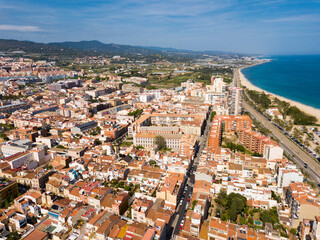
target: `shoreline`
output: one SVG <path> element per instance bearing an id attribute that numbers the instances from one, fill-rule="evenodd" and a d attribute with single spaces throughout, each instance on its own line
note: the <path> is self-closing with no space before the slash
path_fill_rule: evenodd
<path id="1" fill-rule="evenodd" d="M 240 85 L 245 86 L 247 89 L 261 92 L 265 92 L 266 94 L 271 95 L 274 97 L 276 97 L 281 100 L 284 101 L 288 102 L 290 105 L 295 106 L 301 110 L 302 111 L 317 118 L 317 122 L 319 125 L 320 121 L 320 109 L 295 101 L 267 91 L 260 88 L 252 84 L 244 75 L 241 70 L 247 68 L 258 65 L 268 62 L 269 61 L 264 62 L 251 65 L 246 67 L 241 68 L 237 68 Z"/>

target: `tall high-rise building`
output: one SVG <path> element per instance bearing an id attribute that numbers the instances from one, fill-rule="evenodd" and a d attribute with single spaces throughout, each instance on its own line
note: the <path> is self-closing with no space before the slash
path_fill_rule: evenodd
<path id="1" fill-rule="evenodd" d="M 230 115 L 241 115 L 242 111 L 242 88 L 236 87 L 230 87 L 228 91 L 228 97 L 227 106 L 229 114 Z"/>
<path id="2" fill-rule="evenodd" d="M 211 78 L 212 86 L 213 84 L 213 91 L 218 93 L 222 93 L 226 91 L 227 84 L 223 81 L 223 78 L 213 78 L 215 77 Z"/>

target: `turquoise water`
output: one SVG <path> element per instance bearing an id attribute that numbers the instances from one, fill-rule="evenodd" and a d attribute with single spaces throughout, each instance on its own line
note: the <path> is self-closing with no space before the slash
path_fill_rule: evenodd
<path id="1" fill-rule="evenodd" d="M 262 222 L 260 221 L 256 221 L 255 219 L 254 224 L 257 225 L 261 226 L 262 224 Z"/>
<path id="2" fill-rule="evenodd" d="M 304 55 L 302 56 L 279 56 L 267 57 L 273 61 L 267 63 L 244 69 L 241 71 L 249 81 L 254 85 L 262 89 L 298 102 L 320 109 L 320 55 Z"/>

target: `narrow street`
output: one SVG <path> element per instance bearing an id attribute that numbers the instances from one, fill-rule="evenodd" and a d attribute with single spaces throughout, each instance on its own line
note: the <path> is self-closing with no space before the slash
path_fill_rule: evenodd
<path id="1" fill-rule="evenodd" d="M 206 127 L 202 135 L 199 140 L 198 150 L 191 165 L 191 169 L 187 179 L 186 180 L 187 191 L 185 195 L 184 196 L 183 195 L 184 199 L 181 206 L 179 202 L 177 208 L 175 217 L 170 226 L 168 226 L 167 234 L 167 238 L 165 239 L 174 239 L 175 236 L 179 234 L 181 222 L 184 217 L 185 217 L 188 206 L 187 207 L 188 202 L 188 198 L 190 198 L 190 202 L 189 205 L 190 207 L 193 189 L 193 185 L 195 181 L 195 176 L 193 173 L 197 168 L 199 163 L 199 159 L 203 151 L 203 150 L 207 143 L 208 135 L 210 130 L 211 122 L 210 120 L 211 110 L 206 121 Z"/>

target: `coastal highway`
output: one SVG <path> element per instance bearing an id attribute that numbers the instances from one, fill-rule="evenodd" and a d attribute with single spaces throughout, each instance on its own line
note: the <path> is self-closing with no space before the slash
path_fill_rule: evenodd
<path id="1" fill-rule="evenodd" d="M 247 110 L 251 115 L 265 127 L 270 130 L 272 135 L 280 141 L 279 145 L 283 148 L 288 157 L 290 157 L 296 164 L 304 169 L 304 171 L 308 173 L 311 180 L 319 186 L 320 182 L 320 164 L 313 158 L 295 143 L 290 139 L 271 122 L 253 107 L 243 100 L 242 102 L 243 108 Z M 239 69 L 234 69 L 234 78 L 233 85 L 240 86 Z M 309 165 L 305 169 L 305 163 Z"/>
<path id="2" fill-rule="evenodd" d="M 266 118 L 259 112 L 245 101 L 243 101 L 243 106 L 252 116 L 269 130 L 271 131 L 272 135 L 280 141 L 280 146 L 284 149 L 287 154 L 295 163 L 304 168 L 304 163 L 308 163 L 308 167 L 303 170 L 310 175 L 310 179 L 314 180 L 317 185 L 320 184 L 320 167 L 319 163 L 303 150 L 284 134 Z"/>

